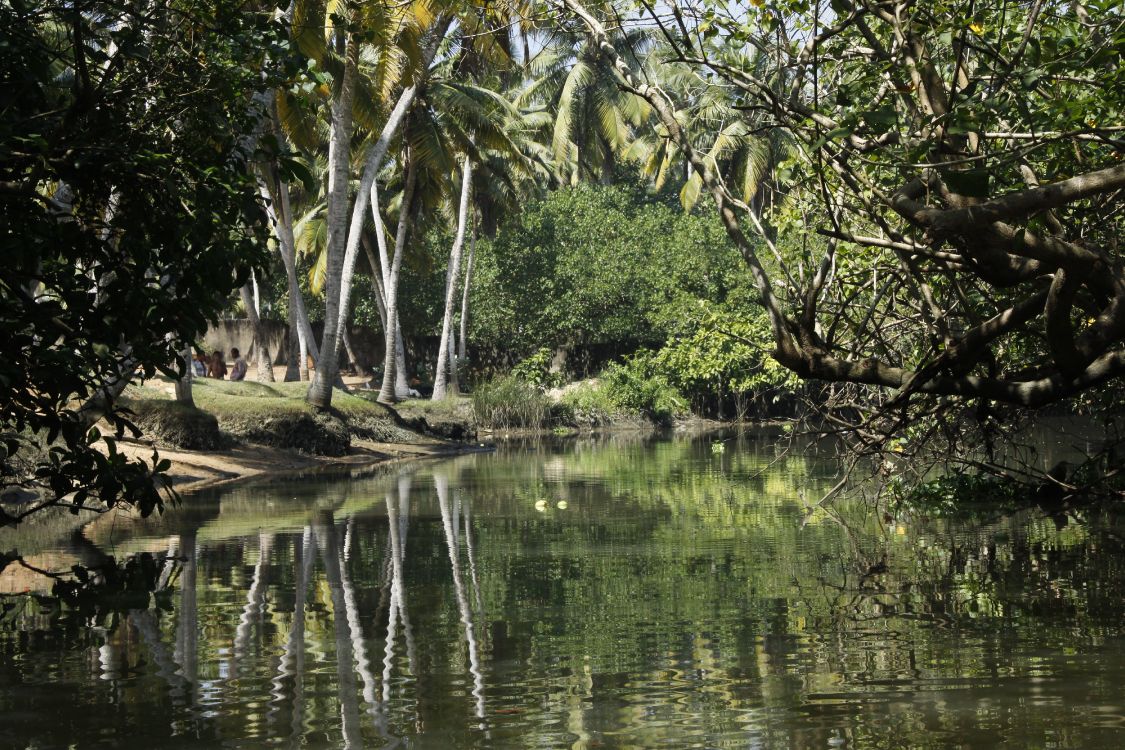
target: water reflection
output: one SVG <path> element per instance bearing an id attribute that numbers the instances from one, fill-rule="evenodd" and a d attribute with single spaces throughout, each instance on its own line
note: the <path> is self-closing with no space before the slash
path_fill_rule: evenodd
<path id="1" fill-rule="evenodd" d="M 288 481 L 193 501 L 190 512 L 117 530 L 89 529 L 87 543 L 102 554 L 154 553 L 169 559 L 156 588 L 166 607 L 133 612 L 98 628 L 24 608 L 5 610 L 0 643 L 0 746 L 112 745 L 126 735 L 132 744 L 361 747 L 567 747 L 736 746 L 740 747 L 993 746 L 1118 747 L 1125 736 L 1124 537 L 1118 518 L 1103 515 L 1061 528 L 1034 514 L 974 524 L 907 518 L 889 522 L 848 507 L 805 520 L 800 496 L 815 497 L 831 484 L 830 467 L 807 455 L 778 458 L 769 438 L 730 439 L 724 452 L 712 452 L 706 440 L 543 443 L 336 481 Z"/>

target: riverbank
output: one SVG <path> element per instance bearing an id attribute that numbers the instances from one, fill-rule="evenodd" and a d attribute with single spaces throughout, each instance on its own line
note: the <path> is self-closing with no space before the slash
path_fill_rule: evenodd
<path id="1" fill-rule="evenodd" d="M 274 479 L 320 471 L 357 469 L 382 464 L 449 456 L 488 449 L 478 443 L 455 442 L 414 430 L 389 408 L 341 390 L 334 393 L 334 408 L 328 413 L 318 413 L 303 402 L 308 383 L 267 383 L 200 380 L 193 385 L 194 408 L 174 402 L 172 381 L 157 377 L 144 384 L 130 386 L 122 397 L 144 434 L 138 438 L 121 438 L 115 445 L 120 454 L 149 461 L 154 450 L 170 464 L 166 474 L 169 487 L 182 499 L 216 488 L 257 479 Z M 72 566 L 90 563 L 86 526 L 124 520 L 133 514 L 129 509 L 73 514 L 66 510 L 51 508 L 34 514 L 17 526 L 0 528 L 0 552 L 17 552 L 30 567 L 50 572 L 69 572 Z M 0 594 L 50 591 L 55 579 L 14 562 L 0 570 Z M 18 504 L 4 503 L 11 512 L 19 511 Z"/>

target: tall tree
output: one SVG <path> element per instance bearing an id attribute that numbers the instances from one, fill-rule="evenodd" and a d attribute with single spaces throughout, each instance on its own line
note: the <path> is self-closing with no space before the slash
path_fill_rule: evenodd
<path id="1" fill-rule="evenodd" d="M 453 316 L 454 302 L 459 281 L 462 251 L 468 219 L 472 181 L 472 163 L 467 155 L 463 160 L 461 185 L 456 234 L 449 259 L 445 294 L 442 326 L 432 399 L 441 400 L 447 396 L 447 385 L 453 395 L 457 395 L 458 390 L 456 357 L 449 356 L 453 349 Z"/>
<path id="2" fill-rule="evenodd" d="M 4 50 L 5 105 L 0 124 L 0 210 L 5 218 L 0 235 L 5 261 L 0 271 L 0 335 L 9 351 L 0 363 L 0 428 L 5 436 L 0 485 L 36 490 L 41 498 L 16 516 L 0 515 L 3 525 L 52 504 L 102 508 L 126 501 L 148 514 L 164 502 L 151 478 L 161 465 L 125 459 L 91 427 L 101 418 L 123 432 L 130 425 L 116 398 L 135 375 L 153 376 L 158 369 L 177 380 L 189 363 L 180 359 L 188 344 L 201 336 L 226 299 L 266 257 L 241 136 L 252 127 L 247 114 L 254 94 L 272 85 L 272 72 L 260 78 L 259 51 L 277 40 L 273 30 L 251 14 L 233 13 L 224 0 L 179 0 L 150 15 L 110 3 L 88 3 L 79 14 L 71 4 L 39 0 L 0 7 L 0 45 Z"/>
<path id="3" fill-rule="evenodd" d="M 319 408 L 328 408 L 331 404 L 332 391 L 337 378 L 339 315 L 347 239 L 348 188 L 350 169 L 352 109 L 358 71 L 360 34 L 347 26 L 353 15 L 349 12 L 333 17 L 333 41 L 344 59 L 344 67 L 338 79 L 331 106 L 326 219 L 327 223 L 325 321 L 320 356 L 307 397 L 308 402 Z"/>
<path id="4" fill-rule="evenodd" d="M 1121 41 L 1120 13 L 1085 3 L 945 2 L 921 6 L 906 0 L 833 2 L 831 14 L 816 2 L 760 5 L 741 16 L 712 3 L 675 2 L 674 17 L 705 17 L 717 45 L 765 51 L 772 68 L 764 72 L 706 54 L 697 36 L 657 13 L 650 17 L 680 59 L 736 92 L 748 117 L 765 114 L 756 127 L 782 130 L 796 148 L 775 170 L 785 185 L 785 199 L 762 217 L 739 198 L 687 135 L 668 93 L 636 76 L 597 16 L 576 0 L 557 0 L 568 17 L 581 19 L 626 89 L 644 97 L 715 201 L 721 219 L 755 275 L 761 303 L 770 317 L 775 359 L 802 377 L 886 389 L 881 412 L 856 425 L 865 444 L 883 444 L 921 414 L 944 416 L 926 422 L 923 444 L 957 429 L 966 399 L 1032 408 L 1075 397 L 1125 375 L 1125 276 L 1117 255 L 1125 169 L 1119 163 L 1124 105 L 1120 65 L 1106 57 Z M 1078 39 L 1089 45 L 1089 54 L 1072 54 Z"/>

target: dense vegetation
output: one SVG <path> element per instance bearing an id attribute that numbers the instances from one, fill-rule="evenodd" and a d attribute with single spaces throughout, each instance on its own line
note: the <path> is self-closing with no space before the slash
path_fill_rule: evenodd
<path id="1" fill-rule="evenodd" d="M 258 379 L 273 380 L 260 319 L 275 309 L 290 324 L 288 379 L 311 378 L 306 400 L 316 410 L 330 409 L 351 322 L 359 316 L 380 329 L 385 343 L 380 400 L 392 403 L 408 390 L 404 333 L 430 334 L 434 399 L 454 394 L 473 366 L 511 366 L 546 349 L 562 372 L 607 366 L 615 404 L 661 416 L 686 407 L 715 414 L 742 413 L 748 399 L 805 396 L 860 454 L 920 458 L 936 449 L 978 471 L 1007 472 L 995 443 L 1030 408 L 1070 402 L 1100 417 L 1118 412 L 1117 384 L 1125 368 L 1125 275 L 1120 260 L 1125 32 L 1119 3 L 1103 0 L 1010 3 L 1003 0 L 776 2 L 511 2 L 295 3 L 280 8 L 207 0 L 66 3 L 34 0 L 0 7 L 3 94 L 0 127 L 0 199 L 5 214 L 1 326 L 15 353 L 1 360 L 5 486 L 28 484 L 48 497 L 158 505 L 148 466 L 122 461 L 93 425 L 103 417 L 120 432 L 130 426 L 116 398 L 136 372 L 179 377 L 178 399 L 193 403 L 183 352 L 234 299 L 257 328 Z M 598 395 L 570 396 L 594 412 Z M 1050 480 L 1075 488 L 1065 469 Z M 822 384 L 811 395 L 795 378 Z M 1023 467 L 1032 478 L 1051 467 Z"/>

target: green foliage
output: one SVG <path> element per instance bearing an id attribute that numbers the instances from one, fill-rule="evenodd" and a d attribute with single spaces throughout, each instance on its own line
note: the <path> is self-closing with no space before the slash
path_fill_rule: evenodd
<path id="1" fill-rule="evenodd" d="M 655 355 L 655 364 L 664 375 L 693 402 L 701 403 L 710 398 L 732 394 L 740 399 L 752 395 L 772 394 L 773 400 L 799 386 L 798 377 L 771 358 L 768 347 L 771 340 L 768 322 L 761 308 L 741 307 L 736 314 L 728 307 L 720 307 L 700 301 L 693 308 L 685 311 L 678 329 Z"/>
<path id="2" fill-rule="evenodd" d="M 687 402 L 662 372 L 654 355 L 650 352 L 641 350 L 621 364 L 613 363 L 602 372 L 602 379 L 609 398 L 613 404 L 626 413 L 640 414 L 660 424 L 668 424 L 676 417 L 687 413 Z"/>
<path id="3" fill-rule="evenodd" d="M 470 322 L 474 343 L 527 355 L 541 348 L 581 345 L 621 345 L 627 352 L 640 343 L 662 343 L 672 323 L 667 306 L 685 299 L 724 300 L 734 286 L 745 284 L 745 271 L 716 219 L 686 213 L 666 199 L 652 197 L 636 186 L 582 186 L 555 191 L 542 200 L 531 202 L 514 221 L 502 227 L 494 241 L 479 243 L 472 299 L 473 316 Z"/>
<path id="4" fill-rule="evenodd" d="M 619 410 L 617 405 L 611 397 L 608 389 L 599 381 L 581 383 L 565 391 L 556 407 L 556 416 L 559 422 L 585 427 L 598 427 L 610 424 Z"/>
<path id="5" fill-rule="evenodd" d="M 89 2 L 80 8 L 55 0 L 0 5 L 0 79 L 3 91 L 0 122 L 0 250 L 5 260 L 0 272 L 0 336 L 7 350 L 0 362 L 0 433 L 33 434 L 49 449 L 34 478 L 50 499 L 76 492 L 76 504 L 128 502 L 149 513 L 163 503 L 151 481 L 152 467 L 125 458 L 89 424 L 100 413 L 120 434 L 132 427 L 114 402 L 115 385 L 138 368 L 148 377 L 158 370 L 175 375 L 178 351 L 202 334 L 252 266 L 261 266 L 266 258 L 256 193 L 249 171 L 252 96 L 262 85 L 262 49 L 279 52 L 267 19 L 220 0 L 185 0 L 168 4 L 157 14 L 143 14 L 113 3 Z M 27 445 L 15 439 L 5 445 L 9 456 Z M 0 485 L 25 480 L 3 471 Z M 83 413 L 75 411 L 83 403 L 98 407 Z"/>
<path id="6" fill-rule="evenodd" d="M 510 372 L 512 376 L 541 389 L 556 387 L 562 384 L 564 376 L 560 373 L 550 373 L 550 367 L 552 356 L 552 350 L 545 348 L 541 348 L 515 365 Z"/>
<path id="7" fill-rule="evenodd" d="M 550 401 L 538 387 L 513 376 L 504 376 L 479 385 L 473 390 L 472 399 L 474 418 L 479 426 L 490 429 L 537 428 L 545 426 L 550 419 Z"/>
<path id="8" fill-rule="evenodd" d="M 934 479 L 907 487 L 900 481 L 892 481 L 890 486 L 892 501 L 898 510 L 914 510 L 930 516 L 974 517 L 978 516 L 991 518 L 1027 505 L 1030 493 L 1026 484 L 1010 478 L 961 472 L 942 475 Z"/>

